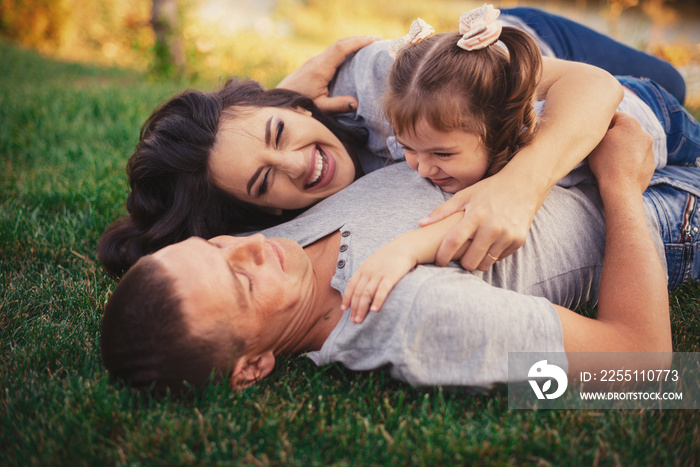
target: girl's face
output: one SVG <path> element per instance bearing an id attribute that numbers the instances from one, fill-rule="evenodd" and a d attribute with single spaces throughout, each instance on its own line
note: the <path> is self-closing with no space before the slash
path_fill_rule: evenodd
<path id="1" fill-rule="evenodd" d="M 310 112 L 299 109 L 265 107 L 245 109 L 241 117 L 224 121 L 218 133 L 216 142 L 209 159 L 209 167 L 213 181 L 220 188 L 242 200 L 256 205 L 270 208 L 275 212 L 284 209 L 295 209 L 307 207 L 337 192 L 351 184 L 355 177 L 354 164 L 347 150 L 336 136 L 324 125 L 312 117 Z"/>
<path id="2" fill-rule="evenodd" d="M 422 177 L 427 178 L 444 191 L 450 193 L 455 193 L 475 183 L 483 178 L 487 171 L 490 164 L 490 158 L 478 135 L 458 130 L 446 132 L 435 130 L 422 119 L 416 126 L 414 132 L 407 132 L 397 135 L 397 140 L 402 146 L 408 165 L 419 173 Z"/>

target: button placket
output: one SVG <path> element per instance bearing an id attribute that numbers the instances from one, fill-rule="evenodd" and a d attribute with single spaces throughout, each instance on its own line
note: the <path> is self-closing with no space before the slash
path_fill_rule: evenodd
<path id="1" fill-rule="evenodd" d="M 349 248 L 349 246 L 346 242 L 351 233 L 348 229 L 341 232 L 341 244 L 339 248 L 339 258 L 337 262 L 337 268 L 342 269 L 346 266 L 347 262 L 347 253 L 346 253 Z"/>

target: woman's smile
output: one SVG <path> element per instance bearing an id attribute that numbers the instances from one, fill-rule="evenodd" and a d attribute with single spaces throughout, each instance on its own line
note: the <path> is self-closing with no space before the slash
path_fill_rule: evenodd
<path id="1" fill-rule="evenodd" d="M 304 208 L 316 203 L 350 185 L 355 177 L 355 167 L 348 151 L 340 141 L 327 127 L 311 116 L 310 112 L 298 109 L 264 107 L 252 109 L 241 109 L 239 115 L 224 121 L 217 135 L 217 139 L 209 159 L 209 167 L 213 181 L 220 188 L 244 201 L 275 210 Z"/>
<path id="2" fill-rule="evenodd" d="M 328 185 L 334 179 L 336 163 L 332 153 L 325 151 L 322 146 L 316 146 L 316 150 L 312 154 L 312 170 L 307 178 L 307 182 L 305 185 L 305 189 L 309 190 L 316 189 L 320 189 Z"/>

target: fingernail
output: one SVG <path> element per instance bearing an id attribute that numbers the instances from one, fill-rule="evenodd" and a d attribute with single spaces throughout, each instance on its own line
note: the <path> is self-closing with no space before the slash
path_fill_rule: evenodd
<path id="1" fill-rule="evenodd" d="M 348 307 L 346 306 L 348 305 L 342 304 L 341 305 L 341 311 L 346 311 Z"/>

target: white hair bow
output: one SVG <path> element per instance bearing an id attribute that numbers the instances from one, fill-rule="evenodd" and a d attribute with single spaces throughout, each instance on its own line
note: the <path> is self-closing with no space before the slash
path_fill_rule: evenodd
<path id="1" fill-rule="evenodd" d="M 460 48 L 469 51 L 482 49 L 496 42 L 500 36 L 503 25 L 501 21 L 497 19 L 500 14 L 500 10 L 493 7 L 493 5 L 486 3 L 480 7 L 463 14 L 460 18 L 459 25 L 459 32 L 463 35 L 457 44 Z"/>
<path id="2" fill-rule="evenodd" d="M 400 50 L 409 45 L 414 45 L 431 36 L 435 32 L 433 27 L 420 18 L 419 17 L 413 21 L 407 34 L 401 38 L 392 40 L 390 44 L 390 53 L 392 57 L 396 56 Z"/>

